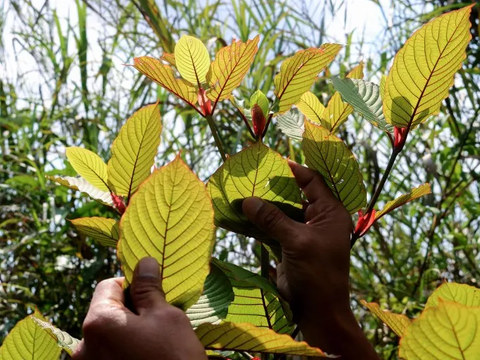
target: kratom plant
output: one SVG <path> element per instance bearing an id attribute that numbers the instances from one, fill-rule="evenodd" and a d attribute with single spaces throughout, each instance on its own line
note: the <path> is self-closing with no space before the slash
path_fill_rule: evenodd
<path id="1" fill-rule="evenodd" d="M 333 78 L 332 83 L 337 91 L 325 107 L 310 90 L 319 75 L 333 60 L 342 48 L 339 44 L 325 44 L 320 47 L 301 50 L 283 62 L 274 80 L 274 102 L 259 90 L 252 90 L 248 108 L 232 94 L 247 73 L 258 49 L 259 37 L 244 42 L 236 41 L 220 50 L 212 63 L 209 52 L 201 41 L 191 36 L 183 36 L 177 43 L 173 54 L 165 54 L 159 59 L 144 57 L 134 59 L 134 68 L 182 100 L 207 121 L 224 163 L 204 185 L 182 160 L 180 154 L 170 163 L 151 172 L 160 142 L 162 126 L 158 103 L 143 107 L 128 119 L 113 143 L 108 164 L 92 151 L 77 147 L 67 148 L 66 155 L 79 177 L 51 177 L 53 181 L 79 191 L 117 210 L 121 218 L 83 218 L 71 220 L 78 231 L 105 246 L 116 247 L 128 288 L 137 262 L 145 256 L 155 257 L 160 263 L 166 300 L 185 311 L 202 343 L 212 356 L 224 350 L 250 354 L 265 353 L 322 357 L 330 356 L 290 337 L 296 332 L 290 309 L 266 274 L 266 267 L 279 256 L 279 245 L 247 220 L 241 210 L 242 200 L 253 195 L 273 203 L 298 221 L 302 220 L 302 194 L 284 157 L 262 142 L 273 119 L 284 134 L 295 141 L 301 141 L 305 164 L 321 174 L 332 191 L 350 213 L 359 215 L 351 244 L 365 235 L 374 222 L 395 209 L 430 192 L 430 186 L 426 183 L 385 204 L 382 210 L 375 210 L 376 202 L 411 131 L 438 112 L 466 55 L 466 48 L 470 39 L 469 6 L 434 19 L 416 32 L 396 55 L 391 70 L 379 85 L 363 80 L 363 62 L 354 68 L 345 79 Z M 478 289 L 446 283 L 430 297 L 423 315 L 412 323 L 404 316 L 382 312 L 376 303 L 365 304 L 400 336 L 400 357 L 406 359 L 438 358 L 440 352 L 471 359 L 480 342 L 480 333 L 474 328 L 479 325 Z M 367 204 L 367 195 L 358 163 L 346 144 L 336 135 L 354 110 L 387 135 L 392 145 L 392 154 L 379 184 Z M 56 359 L 61 354 L 55 343 L 70 354 L 78 341 L 52 326 L 36 312 L 18 324 L 5 341 L 0 351 L 1 358 L 26 358 L 40 350 L 44 359 Z M 262 274 L 256 274 L 233 264 L 211 258 L 215 240 L 215 225 L 262 241 Z M 251 136 L 250 145 L 235 155 L 226 154 L 215 124 L 215 111 L 219 102 L 228 100 L 236 108 Z"/>

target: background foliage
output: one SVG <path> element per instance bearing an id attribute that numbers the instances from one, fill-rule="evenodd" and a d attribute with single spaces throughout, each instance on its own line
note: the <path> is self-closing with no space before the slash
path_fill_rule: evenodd
<path id="1" fill-rule="evenodd" d="M 380 8 L 385 20 L 375 38 L 328 33 L 328 20 L 355 16 L 344 1 L 310 0 L 277 2 L 266 0 L 197 1 L 109 0 L 71 1 L 76 11 L 60 17 L 53 3 L 12 0 L 0 2 L 0 128 L 0 317 L 0 338 L 36 304 L 41 312 L 73 336 L 80 337 L 81 324 L 96 282 L 120 273 L 115 252 L 78 235 L 68 220 L 86 216 L 111 216 L 109 209 L 44 179 L 46 175 L 74 175 L 65 158 L 65 146 L 82 145 L 106 159 L 112 142 L 125 120 L 140 106 L 160 100 L 164 128 L 158 166 L 172 160 L 179 150 L 189 166 L 205 181 L 221 162 L 206 121 L 125 64 L 132 64 L 134 56 L 148 55 L 158 57 L 164 52 L 173 52 L 173 45 L 183 33 L 194 34 L 205 42 L 213 53 L 235 38 L 246 40 L 260 34 L 259 53 L 236 97 L 247 99 L 259 88 L 273 99 L 273 78 L 281 61 L 298 49 L 335 41 L 346 45 L 325 76 L 316 83 L 313 92 L 327 100 L 333 93 L 333 88 L 326 80 L 330 75 L 345 74 L 362 60 L 366 63 L 365 79 L 377 82 L 401 46 L 417 27 L 440 14 L 467 4 L 459 1 L 372 1 Z M 429 294 L 445 279 L 474 285 L 478 282 L 480 193 L 478 185 L 480 90 L 479 12 L 476 6 L 472 13 L 472 38 L 464 66 L 457 76 L 449 98 L 442 105 L 441 114 L 421 126 L 412 134 L 379 202 L 383 203 L 425 182 L 431 182 L 433 194 L 383 218 L 353 249 L 351 278 L 354 308 L 363 328 L 383 358 L 396 358 L 396 335 L 378 323 L 360 304 L 361 299 L 379 302 L 382 306 L 413 317 L 420 312 Z M 389 150 L 388 139 L 359 117 L 351 115 L 347 126 L 343 126 L 340 133 L 358 159 L 368 193 L 372 193 L 388 160 Z M 251 239 L 219 230 L 216 252 L 219 257 L 249 267 L 258 267 L 259 249 Z M 215 121 L 227 152 L 233 154 L 248 143 L 248 134 L 241 118 L 224 102 Z M 302 161 L 301 149 L 272 126 L 266 139 L 270 147 L 293 159 Z"/>

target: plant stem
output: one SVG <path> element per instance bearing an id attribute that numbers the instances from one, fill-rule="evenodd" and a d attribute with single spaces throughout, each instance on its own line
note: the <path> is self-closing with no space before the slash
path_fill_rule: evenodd
<path id="1" fill-rule="evenodd" d="M 268 272 L 270 263 L 269 253 L 267 249 L 261 243 L 261 276 L 267 279 L 268 281 L 269 277 L 269 273 Z"/>
<path id="2" fill-rule="evenodd" d="M 226 159 L 226 154 L 223 147 L 221 140 L 215 127 L 214 120 L 212 116 L 210 115 L 205 116 L 205 117 L 209 126 L 215 141 L 217 147 L 224 162 Z"/>

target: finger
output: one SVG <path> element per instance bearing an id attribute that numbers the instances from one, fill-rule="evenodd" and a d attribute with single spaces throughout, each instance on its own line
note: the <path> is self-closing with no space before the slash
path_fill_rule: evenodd
<path id="1" fill-rule="evenodd" d="M 317 172 L 313 170 L 300 165 L 292 161 L 288 161 L 289 165 L 294 175 L 298 185 L 302 190 L 305 194 L 309 202 L 312 203 L 320 199 L 322 200 L 329 199 L 335 199 L 330 189 L 329 189 L 321 175 Z"/>
<path id="2" fill-rule="evenodd" d="M 101 281 L 96 287 L 91 301 L 90 308 L 96 310 L 100 309 L 105 306 L 118 305 L 123 307 L 124 301 L 125 301 L 123 292 L 122 285 L 124 278 L 123 277 L 119 278 L 113 278 Z"/>
<path id="3" fill-rule="evenodd" d="M 264 201 L 257 197 L 249 197 L 242 202 L 242 210 L 249 220 L 273 239 L 277 240 L 281 243 L 292 239 L 292 235 L 295 231 L 295 227 L 300 224 L 291 219 L 282 212 L 282 211 L 272 204 Z"/>
<path id="4" fill-rule="evenodd" d="M 136 267 L 130 289 L 130 295 L 136 312 L 140 315 L 147 313 L 164 306 L 167 305 L 161 284 L 160 267 L 158 262 L 155 258 L 147 257 L 140 260 Z"/>

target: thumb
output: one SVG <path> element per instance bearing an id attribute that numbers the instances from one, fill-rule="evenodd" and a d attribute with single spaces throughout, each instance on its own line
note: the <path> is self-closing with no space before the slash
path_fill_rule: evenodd
<path id="1" fill-rule="evenodd" d="M 249 197 L 242 202 L 242 209 L 247 218 L 259 228 L 272 238 L 282 243 L 285 240 L 291 239 L 296 223 L 282 212 L 282 211 L 272 204 L 264 201 L 257 197 Z"/>
<path id="2" fill-rule="evenodd" d="M 135 269 L 132 282 L 130 289 L 130 295 L 134 308 L 139 315 L 150 312 L 154 309 L 166 305 L 165 295 L 162 288 L 160 274 L 160 266 L 156 259 L 152 257 L 145 257 L 139 261 Z"/>

